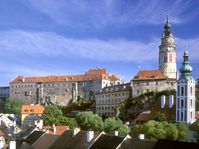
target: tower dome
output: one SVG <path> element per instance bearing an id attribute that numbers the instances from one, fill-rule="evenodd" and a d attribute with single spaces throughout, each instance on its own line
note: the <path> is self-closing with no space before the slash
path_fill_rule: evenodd
<path id="1" fill-rule="evenodd" d="M 180 70 L 181 74 L 180 78 L 183 79 L 187 79 L 188 81 L 191 77 L 191 75 L 190 75 L 192 71 L 192 68 L 189 63 L 189 57 L 187 49 L 184 53 L 182 66 L 181 66 Z"/>
<path id="2" fill-rule="evenodd" d="M 170 36 L 171 32 L 172 34 L 171 29 L 171 24 L 169 22 L 168 15 L 167 17 L 166 24 L 164 26 L 164 36 Z"/>

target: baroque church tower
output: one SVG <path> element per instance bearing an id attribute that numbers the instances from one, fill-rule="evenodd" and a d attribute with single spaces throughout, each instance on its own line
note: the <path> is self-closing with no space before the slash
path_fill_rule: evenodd
<path id="1" fill-rule="evenodd" d="M 195 82 L 191 75 L 192 69 L 192 68 L 189 63 L 189 58 L 188 53 L 186 50 L 184 53 L 182 67 L 181 65 L 180 72 L 181 73 L 180 77 L 177 82 L 177 86 L 176 101 L 176 121 L 179 122 L 184 122 L 190 124 L 194 122 L 195 120 Z"/>
<path id="2" fill-rule="evenodd" d="M 167 77 L 172 79 L 176 79 L 177 78 L 176 63 L 176 46 L 174 41 L 174 37 L 172 32 L 171 30 L 171 26 L 168 19 L 168 15 L 167 18 L 167 20 L 165 25 L 164 27 L 164 31 L 162 35 L 161 41 L 161 45 L 159 47 L 159 70 Z"/>

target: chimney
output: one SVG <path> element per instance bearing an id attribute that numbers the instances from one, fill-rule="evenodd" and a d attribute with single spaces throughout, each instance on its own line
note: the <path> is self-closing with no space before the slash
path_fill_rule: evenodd
<path id="1" fill-rule="evenodd" d="M 118 136 L 118 131 L 114 131 L 114 135 L 117 136 Z"/>
<path id="2" fill-rule="evenodd" d="M 56 134 L 56 127 L 54 123 L 53 126 L 53 133 Z"/>
<path id="3" fill-rule="evenodd" d="M 22 80 L 22 82 L 25 82 L 25 77 L 23 77 Z"/>
<path id="4" fill-rule="evenodd" d="M 16 141 L 12 140 L 14 141 L 10 141 L 9 144 L 9 149 L 16 149 Z"/>
<path id="5" fill-rule="evenodd" d="M 73 137 L 81 130 L 78 128 L 74 128 L 73 131 L 73 135 L 72 133 Z"/>
<path id="6" fill-rule="evenodd" d="M 87 131 L 87 142 L 89 142 L 93 139 L 94 135 L 94 131 Z"/>
<path id="7" fill-rule="evenodd" d="M 163 109 L 165 106 L 165 97 L 166 99 L 165 95 L 162 95 L 161 98 L 161 108 Z"/>
<path id="8" fill-rule="evenodd" d="M 138 134 L 138 139 L 143 140 L 145 139 L 145 135 L 143 134 Z"/>
<path id="9" fill-rule="evenodd" d="M 38 123 L 36 119 L 35 121 L 35 125 L 37 128 Z"/>
<path id="10" fill-rule="evenodd" d="M 174 95 L 170 95 L 169 98 L 169 108 L 172 108 L 174 103 Z"/>

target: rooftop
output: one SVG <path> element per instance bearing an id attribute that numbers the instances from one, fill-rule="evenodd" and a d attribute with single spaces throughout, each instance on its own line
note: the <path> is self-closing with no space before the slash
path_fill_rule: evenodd
<path id="1" fill-rule="evenodd" d="M 43 106 L 39 105 L 22 105 L 21 112 L 21 114 L 43 114 L 45 108 Z"/>
<path id="2" fill-rule="evenodd" d="M 56 127 L 56 131 L 54 134 L 53 127 L 51 126 L 43 126 L 43 129 L 47 130 L 46 131 L 46 133 L 51 134 L 60 135 L 64 132 L 70 128 L 67 126 L 54 126 Z"/>
<path id="3" fill-rule="evenodd" d="M 112 92 L 125 91 L 129 91 L 131 88 L 130 83 L 124 83 L 126 84 L 122 84 L 110 86 L 105 87 L 97 94 L 106 93 Z"/>
<path id="4" fill-rule="evenodd" d="M 139 71 L 137 75 L 136 73 L 136 76 L 134 76 L 133 80 L 164 80 L 168 78 L 159 70 L 141 70 L 143 71 Z"/>
<path id="5" fill-rule="evenodd" d="M 113 75 L 109 75 L 106 69 L 92 69 L 88 70 L 85 74 L 79 75 L 68 75 L 60 76 L 54 75 L 50 76 L 36 77 L 30 77 L 18 76 L 17 78 L 10 82 L 10 84 L 21 83 L 40 83 L 57 82 L 75 81 L 89 81 L 99 79 L 104 79 L 114 81 L 120 79 L 117 76 Z"/>

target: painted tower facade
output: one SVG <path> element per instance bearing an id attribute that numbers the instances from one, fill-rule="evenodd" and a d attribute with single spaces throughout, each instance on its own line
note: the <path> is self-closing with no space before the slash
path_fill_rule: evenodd
<path id="1" fill-rule="evenodd" d="M 191 75 L 192 69 L 192 68 L 189 63 L 189 58 L 188 53 L 186 50 L 184 53 L 182 67 L 181 65 L 180 72 L 181 73 L 180 77 L 177 82 L 177 86 L 176 101 L 176 121 L 179 122 L 184 122 L 190 124 L 194 122 L 195 120 L 195 82 Z"/>
<path id="2" fill-rule="evenodd" d="M 167 77 L 172 79 L 176 79 L 177 75 L 176 66 L 176 46 L 174 41 L 174 37 L 172 32 L 171 30 L 171 26 L 169 22 L 168 17 L 166 23 L 164 27 L 164 31 L 162 35 L 161 41 L 161 45 L 159 47 L 159 70 Z"/>

